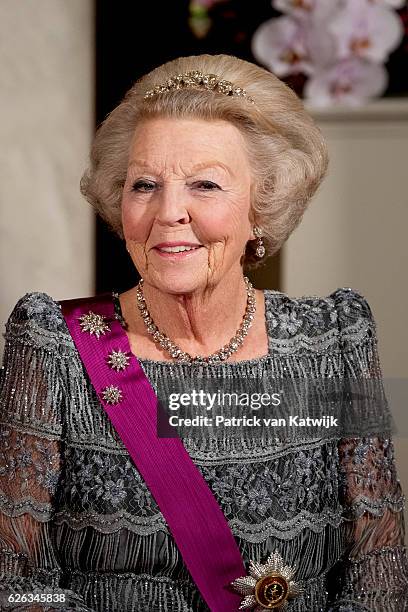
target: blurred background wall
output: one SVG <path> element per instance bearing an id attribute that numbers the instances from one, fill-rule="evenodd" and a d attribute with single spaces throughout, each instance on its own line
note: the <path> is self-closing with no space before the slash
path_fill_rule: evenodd
<path id="1" fill-rule="evenodd" d="M 94 289 L 94 218 L 79 194 L 79 180 L 86 161 L 94 125 L 94 5 L 88 0 L 3 0 L 0 4 L 0 79 L 1 101 L 0 126 L 0 282 L 1 289 L 0 318 L 2 327 L 17 299 L 29 291 L 43 291 L 58 299 L 90 294 Z M 5 340 L 1 337 L 1 353 Z"/>
<path id="2" fill-rule="evenodd" d="M 361 292 L 369 302 L 377 322 L 384 374 L 389 377 L 408 377 L 408 327 L 404 324 L 408 303 L 408 247 L 406 239 L 408 224 L 407 158 L 408 150 L 408 97 L 377 99 L 357 109 L 340 109 L 310 110 L 323 132 L 329 147 L 330 159 L 329 172 L 317 195 L 307 211 L 300 225 L 293 233 L 283 248 L 281 273 L 283 290 L 292 295 L 328 294 L 338 286 L 350 286 Z"/>

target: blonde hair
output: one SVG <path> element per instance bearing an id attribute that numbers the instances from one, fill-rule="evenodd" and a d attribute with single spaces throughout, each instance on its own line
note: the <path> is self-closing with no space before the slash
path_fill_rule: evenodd
<path id="1" fill-rule="evenodd" d="M 97 131 L 90 155 L 90 165 L 81 179 L 81 192 L 99 214 L 119 237 L 123 238 L 121 215 L 122 190 L 126 179 L 129 149 L 135 128 L 140 121 L 153 117 L 190 118 L 229 121 L 243 133 L 253 174 L 253 187 L 251 191 L 251 222 L 261 228 L 267 257 L 275 254 L 300 222 L 308 204 L 326 174 L 328 163 L 327 147 L 320 130 L 305 109 L 301 100 L 288 86 L 266 69 L 233 56 L 204 54 L 196 56 L 181 57 L 159 66 L 138 80 L 126 94 L 123 100 L 107 117 Z M 165 82 L 172 76 L 195 70 L 213 74 L 244 89 L 255 100 L 254 105 L 242 97 L 229 96 L 209 90 L 194 88 L 175 89 L 145 100 L 144 96 L 147 91 Z M 260 262 L 255 255 L 256 241 L 248 241 L 243 261 L 244 267 L 254 267 Z"/>

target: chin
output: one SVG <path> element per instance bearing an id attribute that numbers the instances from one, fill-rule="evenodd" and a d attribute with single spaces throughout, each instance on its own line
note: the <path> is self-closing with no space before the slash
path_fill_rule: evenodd
<path id="1" fill-rule="evenodd" d="M 207 285 L 207 277 L 206 273 L 198 274 L 197 271 L 192 271 L 170 270 L 162 275 L 156 276 L 154 280 L 152 279 L 151 284 L 155 286 L 160 290 L 169 293 L 176 294 L 191 293 L 195 291 L 204 289 Z M 150 283 L 148 277 L 145 282 Z"/>

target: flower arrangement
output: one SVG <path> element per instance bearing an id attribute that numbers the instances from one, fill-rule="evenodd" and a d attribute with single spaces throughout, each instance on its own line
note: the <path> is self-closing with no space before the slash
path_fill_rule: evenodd
<path id="1" fill-rule="evenodd" d="M 405 5 L 405 0 L 271 0 L 272 7 L 283 15 L 268 20 L 260 25 L 253 34 L 251 45 L 254 57 L 280 78 L 302 73 L 305 78 L 303 97 L 318 107 L 340 104 L 352 106 L 360 105 L 370 98 L 381 96 L 388 86 L 388 73 L 384 65 L 392 51 L 397 48 L 404 36 L 403 21 L 395 11 Z"/>

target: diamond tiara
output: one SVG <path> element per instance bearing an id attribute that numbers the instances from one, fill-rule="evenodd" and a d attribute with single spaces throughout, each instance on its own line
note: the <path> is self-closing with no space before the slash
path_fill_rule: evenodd
<path id="1" fill-rule="evenodd" d="M 237 87 L 231 82 L 226 80 L 220 79 L 216 74 L 205 74 L 200 71 L 191 71 L 182 74 L 178 74 L 171 77 L 164 83 L 157 86 L 145 92 L 144 99 L 149 99 L 155 96 L 175 89 L 192 88 L 199 88 L 218 92 L 228 96 L 244 97 L 249 102 L 253 104 L 256 102 L 252 99 L 243 88 Z"/>

